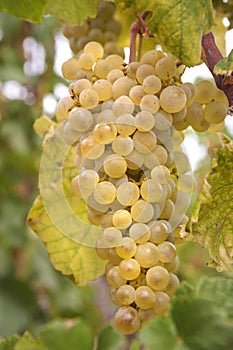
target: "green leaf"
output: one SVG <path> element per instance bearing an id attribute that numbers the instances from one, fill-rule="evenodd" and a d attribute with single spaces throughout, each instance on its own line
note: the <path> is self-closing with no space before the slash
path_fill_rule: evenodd
<path id="1" fill-rule="evenodd" d="M 129 350 L 140 350 L 140 345 L 137 339 L 134 339 L 131 343 Z"/>
<path id="2" fill-rule="evenodd" d="M 150 350 L 159 349 L 174 350 L 176 345 L 177 337 L 176 330 L 172 321 L 170 317 L 166 316 L 167 317 L 159 317 L 152 320 L 145 324 L 139 333 L 139 339 L 140 343 L 146 347 L 146 349 Z"/>
<path id="3" fill-rule="evenodd" d="M 42 20 L 42 16 L 46 7 L 48 0 L 39 0 L 35 1 L 27 0 L 21 0 L 17 2 L 14 0 L 0 0 L 0 10 L 7 13 L 20 18 L 25 19 L 34 23 L 40 23 Z"/>
<path id="4" fill-rule="evenodd" d="M 78 319 L 76 320 L 69 319 L 71 320 L 61 320 L 53 321 L 45 326 L 41 332 L 41 338 L 47 346 L 49 350 L 62 350 L 66 349 L 73 350 L 89 350 L 93 349 L 94 338 L 91 330 L 88 324 L 83 321 Z"/>
<path id="5" fill-rule="evenodd" d="M 214 267 L 219 271 L 226 270 L 232 271 L 233 257 L 233 183 L 232 179 L 233 167 L 233 142 L 229 141 L 224 147 L 216 150 L 216 158 L 212 164 L 212 168 L 207 178 L 207 183 L 205 183 L 201 192 L 191 219 L 190 228 L 190 232 L 185 239 L 200 243 L 204 247 L 208 249 L 211 260 L 213 260 L 208 265 Z"/>
<path id="6" fill-rule="evenodd" d="M 17 343 L 14 348 L 14 350 L 48 350 L 48 348 L 44 346 L 41 342 L 34 339 L 32 337 L 29 333 L 25 333 Z"/>
<path id="7" fill-rule="evenodd" d="M 66 21 L 71 26 L 82 23 L 85 18 L 90 17 L 95 17 L 96 15 L 98 6 L 101 0 L 67 0 L 64 4 L 64 0 L 60 0 L 52 1 L 54 0 L 49 0 L 48 5 L 46 11 L 51 15 L 59 19 Z"/>
<path id="8" fill-rule="evenodd" d="M 187 346 L 192 350 L 223 350 L 230 349 L 233 342 L 233 328 L 232 319 L 227 314 L 225 309 L 233 304 L 232 295 L 232 289 L 233 281 L 229 282 L 228 288 L 225 288 L 225 284 L 230 280 L 223 278 L 218 278 L 210 280 L 206 278 L 192 292 L 188 289 L 186 284 L 182 285 L 179 289 L 177 294 L 173 297 L 171 312 L 174 321 L 179 335 Z M 216 300 L 220 300 L 220 293 L 223 300 L 228 299 L 228 302 L 223 307 L 220 302 L 216 302 Z M 218 285 L 217 290 L 213 287 Z M 220 291 L 222 287 L 222 294 Z"/>
<path id="9" fill-rule="evenodd" d="M 124 343 L 124 336 L 115 330 L 111 325 L 107 325 L 101 332 L 98 339 L 98 350 L 119 350 L 123 347 Z"/>
<path id="10" fill-rule="evenodd" d="M 17 344 L 17 343 L 20 338 L 18 335 L 14 335 L 10 337 L 5 339 L 0 340 L 0 350 L 10 350 L 14 349 L 15 344 Z"/>
<path id="11" fill-rule="evenodd" d="M 231 51 L 227 57 L 221 60 L 216 64 L 214 68 L 214 72 L 215 74 L 219 74 L 223 75 L 224 74 L 228 76 L 230 76 L 232 74 L 233 68 L 233 50 L 231 50 Z"/>
<path id="12" fill-rule="evenodd" d="M 213 21 L 213 13 L 212 2 L 208 0 L 192 1 L 194 0 L 160 0 L 158 1 L 154 1 L 153 10 L 153 15 L 149 23 L 150 30 L 157 35 L 162 46 L 163 46 L 183 63 L 188 66 L 192 66 L 200 63 L 201 49 L 201 39 L 203 34 L 209 31 L 214 22 Z"/>

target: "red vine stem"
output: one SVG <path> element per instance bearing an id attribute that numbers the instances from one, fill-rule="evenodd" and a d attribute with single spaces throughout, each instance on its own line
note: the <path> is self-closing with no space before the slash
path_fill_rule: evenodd
<path id="1" fill-rule="evenodd" d="M 211 31 L 209 33 L 203 36 L 202 39 L 202 52 L 201 57 L 203 61 L 207 66 L 212 74 L 215 80 L 216 84 L 218 88 L 223 90 L 227 96 L 229 101 L 229 105 L 233 107 L 233 83 L 231 80 L 227 80 L 225 75 L 216 75 L 214 72 L 214 67 L 223 57 L 221 53 L 217 47 L 215 41 L 214 36 Z"/>

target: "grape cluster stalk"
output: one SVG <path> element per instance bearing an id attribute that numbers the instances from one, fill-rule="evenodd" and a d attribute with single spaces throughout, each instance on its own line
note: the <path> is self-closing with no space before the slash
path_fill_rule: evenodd
<path id="1" fill-rule="evenodd" d="M 97 42 L 91 41 L 84 46 L 82 55 L 64 62 L 62 69 L 64 78 L 72 80 L 69 87 L 70 95 L 61 99 L 58 104 L 56 116 L 58 121 L 63 123 L 63 141 L 76 148 L 75 164 L 78 169 L 78 175 L 73 178 L 71 185 L 73 192 L 87 203 L 89 224 L 102 227 L 102 233 L 96 244 L 96 251 L 99 257 L 106 261 L 106 278 L 110 288 L 110 298 L 117 307 L 114 320 L 115 328 L 126 334 L 133 334 L 150 318 L 168 312 L 170 298 L 179 286 L 179 280 L 176 274 L 179 264 L 175 243 L 180 240 L 180 232 L 185 226 L 188 220 L 186 213 L 190 203 L 191 196 L 196 187 L 195 179 L 192 175 L 188 159 L 181 147 L 184 136 L 182 130 L 191 125 L 195 130 L 202 131 L 207 130 L 214 125 L 218 127 L 222 123 L 227 109 L 225 96 L 211 83 L 203 81 L 196 85 L 181 82 L 180 71 L 175 62 L 168 54 L 158 50 L 151 50 L 145 53 L 138 62 L 132 62 L 126 65 L 121 55 L 113 54 L 105 56 L 104 47 Z"/>

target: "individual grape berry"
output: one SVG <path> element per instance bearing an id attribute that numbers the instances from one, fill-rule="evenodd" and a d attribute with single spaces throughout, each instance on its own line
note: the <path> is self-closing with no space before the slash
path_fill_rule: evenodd
<path id="1" fill-rule="evenodd" d="M 119 308 L 116 312 L 114 319 L 114 325 L 118 331 L 119 331 L 125 334 L 130 334 L 134 333 L 139 329 L 140 325 L 140 320 L 138 316 L 137 310 L 131 306 L 124 306 Z"/>

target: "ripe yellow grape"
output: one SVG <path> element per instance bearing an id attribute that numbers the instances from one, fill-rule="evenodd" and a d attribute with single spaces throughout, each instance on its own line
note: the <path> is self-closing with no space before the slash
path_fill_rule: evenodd
<path id="1" fill-rule="evenodd" d="M 112 123 L 102 123 L 100 124 L 96 124 L 96 125 L 93 131 L 93 136 L 97 143 L 98 142 L 100 144 L 108 144 L 110 143 L 116 138 L 117 134 L 117 130 L 114 124 Z"/>
<path id="2" fill-rule="evenodd" d="M 134 256 L 137 250 L 137 246 L 135 242 L 132 238 L 128 237 L 123 237 L 116 248 L 116 252 L 119 256 L 120 257 L 124 259 L 128 259 Z"/>
<path id="3" fill-rule="evenodd" d="M 111 183 L 107 181 L 102 181 L 97 184 L 94 190 L 94 192 L 93 194 L 96 201 L 101 204 L 109 204 L 113 202 L 116 197 L 116 190 L 115 186 Z"/>
<path id="4" fill-rule="evenodd" d="M 225 118 L 227 114 L 227 108 L 225 104 L 221 102 L 215 101 L 211 101 L 205 106 L 204 113 L 203 117 L 208 123 L 217 124 L 221 123 Z"/>
<path id="5" fill-rule="evenodd" d="M 143 96 L 140 102 L 140 107 L 142 111 L 147 111 L 152 113 L 156 113 L 159 110 L 160 106 L 160 101 L 158 97 L 152 94 L 147 94 Z"/>
<path id="6" fill-rule="evenodd" d="M 137 313 L 137 310 L 131 306 L 123 306 L 117 310 L 114 319 L 114 325 L 118 331 L 119 331 L 125 334 L 131 334 L 136 332 L 140 327 L 140 320 Z"/>
<path id="7" fill-rule="evenodd" d="M 79 61 L 75 58 L 70 58 L 62 64 L 61 70 L 64 77 L 65 78 L 69 80 L 75 80 L 76 78 L 77 73 L 80 68 L 80 66 Z"/>
<path id="8" fill-rule="evenodd" d="M 201 80 L 195 85 L 196 87 L 196 95 L 195 100 L 200 103 L 202 104 L 206 104 L 213 100 L 216 94 L 217 90 L 215 85 L 211 82 L 207 80 Z"/>
<path id="9" fill-rule="evenodd" d="M 84 46 L 83 52 L 84 50 L 84 53 L 89 53 L 93 55 L 96 60 L 103 58 L 104 52 L 102 45 L 94 41 L 92 41 L 88 43 Z"/>
<path id="10" fill-rule="evenodd" d="M 153 308 L 156 315 L 161 315 L 165 314 L 168 310 L 170 301 L 170 297 L 165 293 L 161 291 L 157 291 L 159 292 L 155 292 L 155 303 Z"/>
<path id="11" fill-rule="evenodd" d="M 114 266 L 107 272 L 106 277 L 107 281 L 109 285 L 115 288 L 118 288 L 126 283 L 126 279 L 122 277 L 119 266 Z"/>
<path id="12" fill-rule="evenodd" d="M 144 310 L 146 310 L 151 308 L 154 306 L 155 300 L 156 299 L 154 291 L 148 286 L 141 286 L 136 289 L 135 298 L 135 302 L 138 307 Z"/>
<path id="13" fill-rule="evenodd" d="M 144 181 L 141 186 L 140 191 L 142 198 L 148 202 L 157 202 L 161 199 L 163 192 L 163 190 L 162 185 L 156 182 L 151 179 L 148 180 Z"/>
<path id="14" fill-rule="evenodd" d="M 92 135 L 89 135 L 80 140 L 80 150 L 83 156 L 84 156 L 88 159 L 95 159 L 99 158 L 103 154 L 105 150 L 105 146 L 102 144 L 97 143 Z"/>
<path id="15" fill-rule="evenodd" d="M 161 81 L 158 76 L 153 75 L 149 75 L 145 77 L 142 84 L 142 87 L 145 93 L 150 94 L 154 94 L 158 93 L 161 89 L 162 85 Z"/>
<path id="16" fill-rule="evenodd" d="M 156 146 L 157 142 L 157 138 L 155 134 L 151 131 L 147 132 L 136 131 L 133 136 L 133 140 L 135 145 L 135 150 L 142 153 L 148 153 L 154 150 Z"/>
<path id="17" fill-rule="evenodd" d="M 113 215 L 112 220 L 114 226 L 120 229 L 124 229 L 128 228 L 131 224 L 132 223 L 132 219 L 131 215 L 127 210 L 121 209 L 116 211 L 115 211 Z"/>
<path id="18" fill-rule="evenodd" d="M 128 136 L 119 135 L 113 140 L 112 144 L 112 148 L 115 153 L 119 155 L 126 156 L 130 154 L 133 151 L 134 147 L 134 143 L 132 139 Z"/>
<path id="19" fill-rule="evenodd" d="M 141 267 L 146 268 L 148 268 L 156 265 L 160 258 L 160 251 L 159 253 L 157 246 L 153 243 L 151 242 L 147 242 L 143 244 L 138 244 L 136 253 L 135 254 L 134 258 L 137 260 Z"/>
<path id="20" fill-rule="evenodd" d="M 94 83 L 92 88 L 97 92 L 100 101 L 105 101 L 111 98 L 112 96 L 112 86 L 110 82 L 108 80 L 104 79 L 99 79 Z"/>
<path id="21" fill-rule="evenodd" d="M 152 220 L 154 214 L 154 210 L 152 204 L 147 202 L 144 200 L 141 199 L 136 202 L 136 203 L 132 205 L 131 210 L 131 215 L 133 220 L 137 222 L 143 223 L 147 223 Z"/>
<path id="22" fill-rule="evenodd" d="M 158 291 L 162 291 L 166 289 L 168 285 L 170 278 L 170 276 L 168 272 L 164 267 L 160 266 L 156 266 L 149 268 L 146 274 L 146 281 L 149 287 L 150 286 L 153 290 Z"/>
<path id="23" fill-rule="evenodd" d="M 130 285 L 124 285 L 117 289 L 116 295 L 118 300 L 118 301 L 121 306 L 124 306 L 132 304 L 135 300 L 135 289 Z"/>
<path id="24" fill-rule="evenodd" d="M 147 111 L 141 111 L 137 113 L 135 117 L 135 125 L 139 131 L 146 132 L 144 131 L 149 131 L 153 128 L 155 123 L 155 119 L 152 113 L 151 113 Z"/>
<path id="25" fill-rule="evenodd" d="M 142 84 L 144 79 L 148 76 L 150 75 L 154 75 L 155 71 L 153 66 L 146 64 L 143 64 L 139 66 L 136 72 L 136 78 L 138 82 Z"/>
<path id="26" fill-rule="evenodd" d="M 187 99 L 184 91 L 178 86 L 168 86 L 161 92 L 160 97 L 160 104 L 161 106 L 166 112 L 171 113 L 176 113 L 183 109 L 186 103 Z"/>
<path id="27" fill-rule="evenodd" d="M 92 89 L 86 89 L 82 90 L 79 96 L 79 99 L 81 106 L 87 109 L 91 109 L 97 106 L 99 102 L 99 97 L 96 91 Z"/>
<path id="28" fill-rule="evenodd" d="M 168 227 L 163 220 L 159 220 L 161 221 L 153 221 L 148 224 L 149 227 L 151 232 L 150 241 L 156 244 L 162 243 L 163 242 L 167 239 L 168 235 Z"/>
<path id="29" fill-rule="evenodd" d="M 135 223 L 131 225 L 129 229 L 129 235 L 135 242 L 139 244 L 143 244 L 147 242 L 150 239 L 151 235 L 151 234 L 149 226 L 143 223 Z"/>
<path id="30" fill-rule="evenodd" d="M 159 60 L 158 61 L 155 66 L 155 70 L 156 74 L 160 79 L 165 80 L 171 79 L 175 74 L 176 72 L 176 64 L 174 60 L 169 57 L 164 57 Z"/>
<path id="31" fill-rule="evenodd" d="M 117 189 L 117 198 L 118 202 L 125 206 L 130 206 L 132 205 L 138 200 L 139 196 L 139 189 L 137 185 L 135 183 L 131 182 L 123 182 Z"/>
<path id="32" fill-rule="evenodd" d="M 122 177 L 125 173 L 127 169 L 127 163 L 125 159 L 123 157 L 116 154 L 112 154 L 112 155 L 107 156 L 105 160 L 104 161 L 104 165 L 103 163 L 105 173 L 109 176 L 113 178 L 118 178 Z"/>
<path id="33" fill-rule="evenodd" d="M 159 259 L 160 261 L 164 263 L 168 263 L 172 262 L 175 258 L 176 256 L 176 249 L 175 245 L 170 242 L 164 241 L 166 242 L 163 242 L 158 245 Z"/>
<path id="34" fill-rule="evenodd" d="M 124 259 L 120 262 L 119 267 L 119 272 L 122 278 L 126 280 L 133 280 L 137 278 L 140 274 L 141 268 L 140 269 L 140 265 L 134 258 L 130 258 L 128 259 Z"/>

